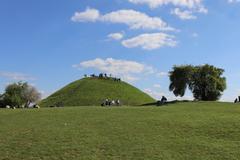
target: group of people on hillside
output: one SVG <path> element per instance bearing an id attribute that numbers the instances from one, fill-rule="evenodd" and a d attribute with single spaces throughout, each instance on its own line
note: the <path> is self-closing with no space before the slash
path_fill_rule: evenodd
<path id="1" fill-rule="evenodd" d="M 115 100 L 105 99 L 105 101 L 100 105 L 103 106 L 120 106 L 121 104 L 120 100 L 118 99 L 119 100 Z"/>
<path id="2" fill-rule="evenodd" d="M 108 79 L 112 79 L 112 80 L 120 82 L 122 80 L 120 78 L 112 77 L 111 73 L 110 75 L 108 75 L 105 73 L 100 73 L 99 75 L 91 74 L 90 77 L 93 78 L 97 78 Z M 89 76 L 86 74 L 83 76 L 86 78 Z"/>

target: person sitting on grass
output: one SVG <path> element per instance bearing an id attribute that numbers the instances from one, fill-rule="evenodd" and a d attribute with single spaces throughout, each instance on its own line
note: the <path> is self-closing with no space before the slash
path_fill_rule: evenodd
<path id="1" fill-rule="evenodd" d="M 164 96 L 162 96 L 161 100 L 157 101 L 156 104 L 158 106 L 165 105 L 163 104 L 167 103 L 167 98 Z"/>
<path id="2" fill-rule="evenodd" d="M 112 99 L 111 104 L 111 105 L 115 105 L 116 104 L 114 99 L 113 101 Z"/>
<path id="3" fill-rule="evenodd" d="M 109 104 L 109 100 L 107 98 L 105 101 L 105 106 L 108 106 Z"/>
<path id="4" fill-rule="evenodd" d="M 167 102 L 167 98 L 164 96 L 162 96 L 161 103 L 161 104 L 165 104 Z"/>
<path id="5" fill-rule="evenodd" d="M 119 106 L 120 106 L 120 100 L 118 100 L 120 99 L 116 100 L 116 105 Z"/>

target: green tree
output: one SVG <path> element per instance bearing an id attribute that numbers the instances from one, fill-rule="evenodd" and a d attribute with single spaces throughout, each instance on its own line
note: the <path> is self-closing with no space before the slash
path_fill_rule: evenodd
<path id="1" fill-rule="evenodd" d="M 0 108 L 1 108 L 5 107 L 4 96 L 4 94 L 0 94 Z"/>
<path id="2" fill-rule="evenodd" d="M 175 96 L 179 96 L 183 97 L 187 88 L 189 83 L 190 83 L 192 74 L 193 74 L 194 67 L 190 65 L 184 65 L 180 66 L 175 66 L 173 67 L 173 71 L 171 71 L 169 75 L 170 79 L 170 83 L 169 90 L 173 92 Z"/>
<path id="3" fill-rule="evenodd" d="M 15 83 L 11 84 L 6 87 L 4 96 L 4 100 L 7 105 L 19 107 L 23 105 L 24 105 L 24 98 L 22 93 L 23 91 L 24 85 L 26 85 L 25 83 L 19 82 L 17 83 Z"/>
<path id="4" fill-rule="evenodd" d="M 222 76 L 224 72 L 224 70 L 219 68 L 217 68 L 211 65 L 205 64 L 207 65 L 197 66 L 186 65 L 182 66 L 175 66 L 173 67 L 173 71 L 170 72 L 170 80 L 171 82 L 169 88 L 175 95 L 176 96 L 184 96 L 186 89 L 188 88 L 192 91 L 194 98 L 198 100 L 209 101 L 215 101 L 219 99 L 221 97 L 222 93 L 226 88 L 226 78 Z"/>
<path id="5" fill-rule="evenodd" d="M 8 105 L 18 107 L 29 107 L 30 104 L 38 101 L 39 99 L 40 101 L 40 94 L 35 87 L 28 85 L 28 83 L 18 82 L 19 83 L 14 83 L 9 85 L 6 87 L 3 99 L 5 104 Z"/>

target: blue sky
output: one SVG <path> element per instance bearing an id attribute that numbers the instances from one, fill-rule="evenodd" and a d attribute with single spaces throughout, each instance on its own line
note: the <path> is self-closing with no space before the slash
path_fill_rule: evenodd
<path id="1" fill-rule="evenodd" d="M 34 85 L 42 92 L 44 97 L 73 81 L 79 79 L 85 74 L 107 72 L 120 77 L 157 98 L 164 94 L 173 100 L 174 96 L 168 91 L 169 81 L 166 73 L 171 70 L 173 65 L 190 64 L 198 65 L 208 63 L 224 69 L 228 88 L 224 93 L 222 100 L 231 101 L 240 94 L 239 72 L 240 64 L 239 44 L 240 38 L 240 5 L 239 1 L 223 0 L 191 0 L 187 2 L 183 0 L 71 0 L 43 0 L 39 1 L 27 0 L 0 0 L 0 54 L 1 58 L 0 69 L 0 92 L 4 92 L 4 87 L 9 83 L 21 80 L 26 81 Z M 188 93 L 184 98 L 190 98 L 192 94 Z"/>

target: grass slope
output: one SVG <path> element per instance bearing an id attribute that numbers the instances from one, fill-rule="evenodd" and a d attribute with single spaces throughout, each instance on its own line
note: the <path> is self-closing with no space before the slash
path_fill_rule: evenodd
<path id="1" fill-rule="evenodd" d="M 240 105 L 224 103 L 181 103 L 169 105 L 168 107 L 125 107 L 121 108 L 83 107 L 47 108 L 36 110 L 0 110 L 0 159 L 16 160 L 21 159 L 27 160 L 31 159 L 38 160 L 107 160 L 192 160 L 235 160 L 240 159 Z"/>
<path id="2" fill-rule="evenodd" d="M 126 105 L 139 105 L 147 103 L 154 102 L 155 100 L 149 96 L 138 89 L 124 82 L 118 82 L 108 79 L 89 78 L 86 78 L 79 80 L 72 83 L 68 85 L 62 89 L 58 91 L 40 103 L 41 106 L 49 106 L 57 104 L 55 103 L 63 102 L 64 106 L 97 106 L 101 104 L 106 98 L 113 99 L 120 99 L 123 104 Z"/>

